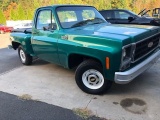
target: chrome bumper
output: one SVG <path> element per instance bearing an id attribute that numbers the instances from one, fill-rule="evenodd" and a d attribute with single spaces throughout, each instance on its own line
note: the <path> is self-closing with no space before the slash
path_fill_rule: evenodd
<path id="1" fill-rule="evenodd" d="M 148 58 L 141 63 L 129 70 L 124 72 L 115 72 L 115 83 L 122 84 L 126 84 L 130 82 L 135 78 L 142 73 L 147 69 L 151 67 L 158 59 L 160 55 L 160 50 L 159 50 L 156 52 Z"/>

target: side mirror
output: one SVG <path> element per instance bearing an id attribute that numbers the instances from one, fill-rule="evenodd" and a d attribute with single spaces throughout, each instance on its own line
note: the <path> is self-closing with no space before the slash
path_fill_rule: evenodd
<path id="1" fill-rule="evenodd" d="M 43 27 L 43 30 L 46 31 L 49 29 L 47 27 Z"/>
<path id="2" fill-rule="evenodd" d="M 129 22 L 133 21 L 135 18 L 133 17 L 128 17 Z"/>
<path id="3" fill-rule="evenodd" d="M 47 25 L 49 26 L 44 26 L 43 29 L 45 31 L 53 31 L 57 29 L 57 25 L 52 23 L 52 24 Z"/>

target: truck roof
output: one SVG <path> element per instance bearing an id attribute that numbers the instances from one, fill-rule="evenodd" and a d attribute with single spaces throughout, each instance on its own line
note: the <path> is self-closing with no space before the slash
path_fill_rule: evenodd
<path id="1" fill-rule="evenodd" d="M 55 4 L 57 5 L 52 5 L 48 6 L 40 7 L 41 8 L 54 7 L 52 8 L 63 7 L 75 7 L 73 6 L 77 7 L 76 6 L 78 7 L 79 6 L 92 7 L 94 6 L 84 5 L 80 5 L 68 4 Z M 39 8 L 38 7 L 38 9 L 39 9 Z"/>

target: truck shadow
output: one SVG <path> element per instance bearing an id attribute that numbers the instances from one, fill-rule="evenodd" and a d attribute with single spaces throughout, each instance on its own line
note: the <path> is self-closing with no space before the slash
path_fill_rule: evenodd
<path id="1" fill-rule="evenodd" d="M 51 64 L 49 62 L 45 61 L 42 60 L 38 58 L 34 58 L 33 61 L 32 66 L 37 66 Z"/>
<path id="2" fill-rule="evenodd" d="M 158 64 L 154 66 L 150 69 L 146 71 L 142 74 L 140 75 L 136 78 L 130 83 L 123 85 L 121 85 L 113 83 L 112 87 L 109 91 L 104 94 L 105 95 L 119 95 L 124 94 L 122 95 L 129 94 L 133 94 L 133 95 L 138 93 L 140 94 L 144 94 L 142 93 L 147 92 L 154 89 L 154 90 L 159 89 L 160 92 L 160 87 L 159 87 L 160 85 L 159 70 L 157 66 L 159 66 L 159 64 Z M 71 70 L 66 69 L 61 66 L 53 64 L 53 68 L 52 66 L 51 69 L 60 69 L 61 72 L 64 72 L 64 74 L 70 73 L 70 74 L 74 75 L 74 73 L 76 69 L 77 68 L 75 68 Z M 32 66 L 39 66 L 51 64 L 51 63 L 44 61 L 40 59 L 34 58 Z M 59 74 L 61 74 L 60 72 Z"/>
<path id="3" fill-rule="evenodd" d="M 118 94 L 138 94 L 136 93 L 143 94 L 145 92 L 150 92 L 148 91 L 159 89 L 160 92 L 159 86 L 160 88 L 160 79 L 158 75 L 158 74 L 153 73 L 153 71 L 149 70 L 145 72 L 133 80 L 131 83 L 123 85 L 115 84 L 114 83 L 111 89 L 110 89 L 108 93 L 105 94 L 109 94 L 111 95 Z"/>

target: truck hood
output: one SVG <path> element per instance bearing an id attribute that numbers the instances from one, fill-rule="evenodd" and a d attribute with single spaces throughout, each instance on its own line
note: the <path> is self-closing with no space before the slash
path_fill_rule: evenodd
<path id="1" fill-rule="evenodd" d="M 155 27 L 149 26 L 132 25 L 115 25 L 111 24 L 113 25 L 103 26 L 99 26 L 99 29 L 94 32 L 97 33 L 105 33 L 119 35 L 131 37 L 133 37 L 151 30 L 155 29 Z"/>
<path id="2" fill-rule="evenodd" d="M 147 36 L 155 34 L 159 31 L 156 30 L 159 30 L 158 27 L 152 26 L 135 25 L 118 25 L 110 24 L 102 23 L 104 24 L 88 25 L 84 26 L 75 28 L 68 30 L 69 33 L 79 35 L 77 34 L 81 35 L 101 37 L 110 39 L 122 41 L 128 39 L 132 40 L 129 42 L 136 42 L 140 40 L 140 39 L 144 39 L 144 37 L 149 37 Z"/>

